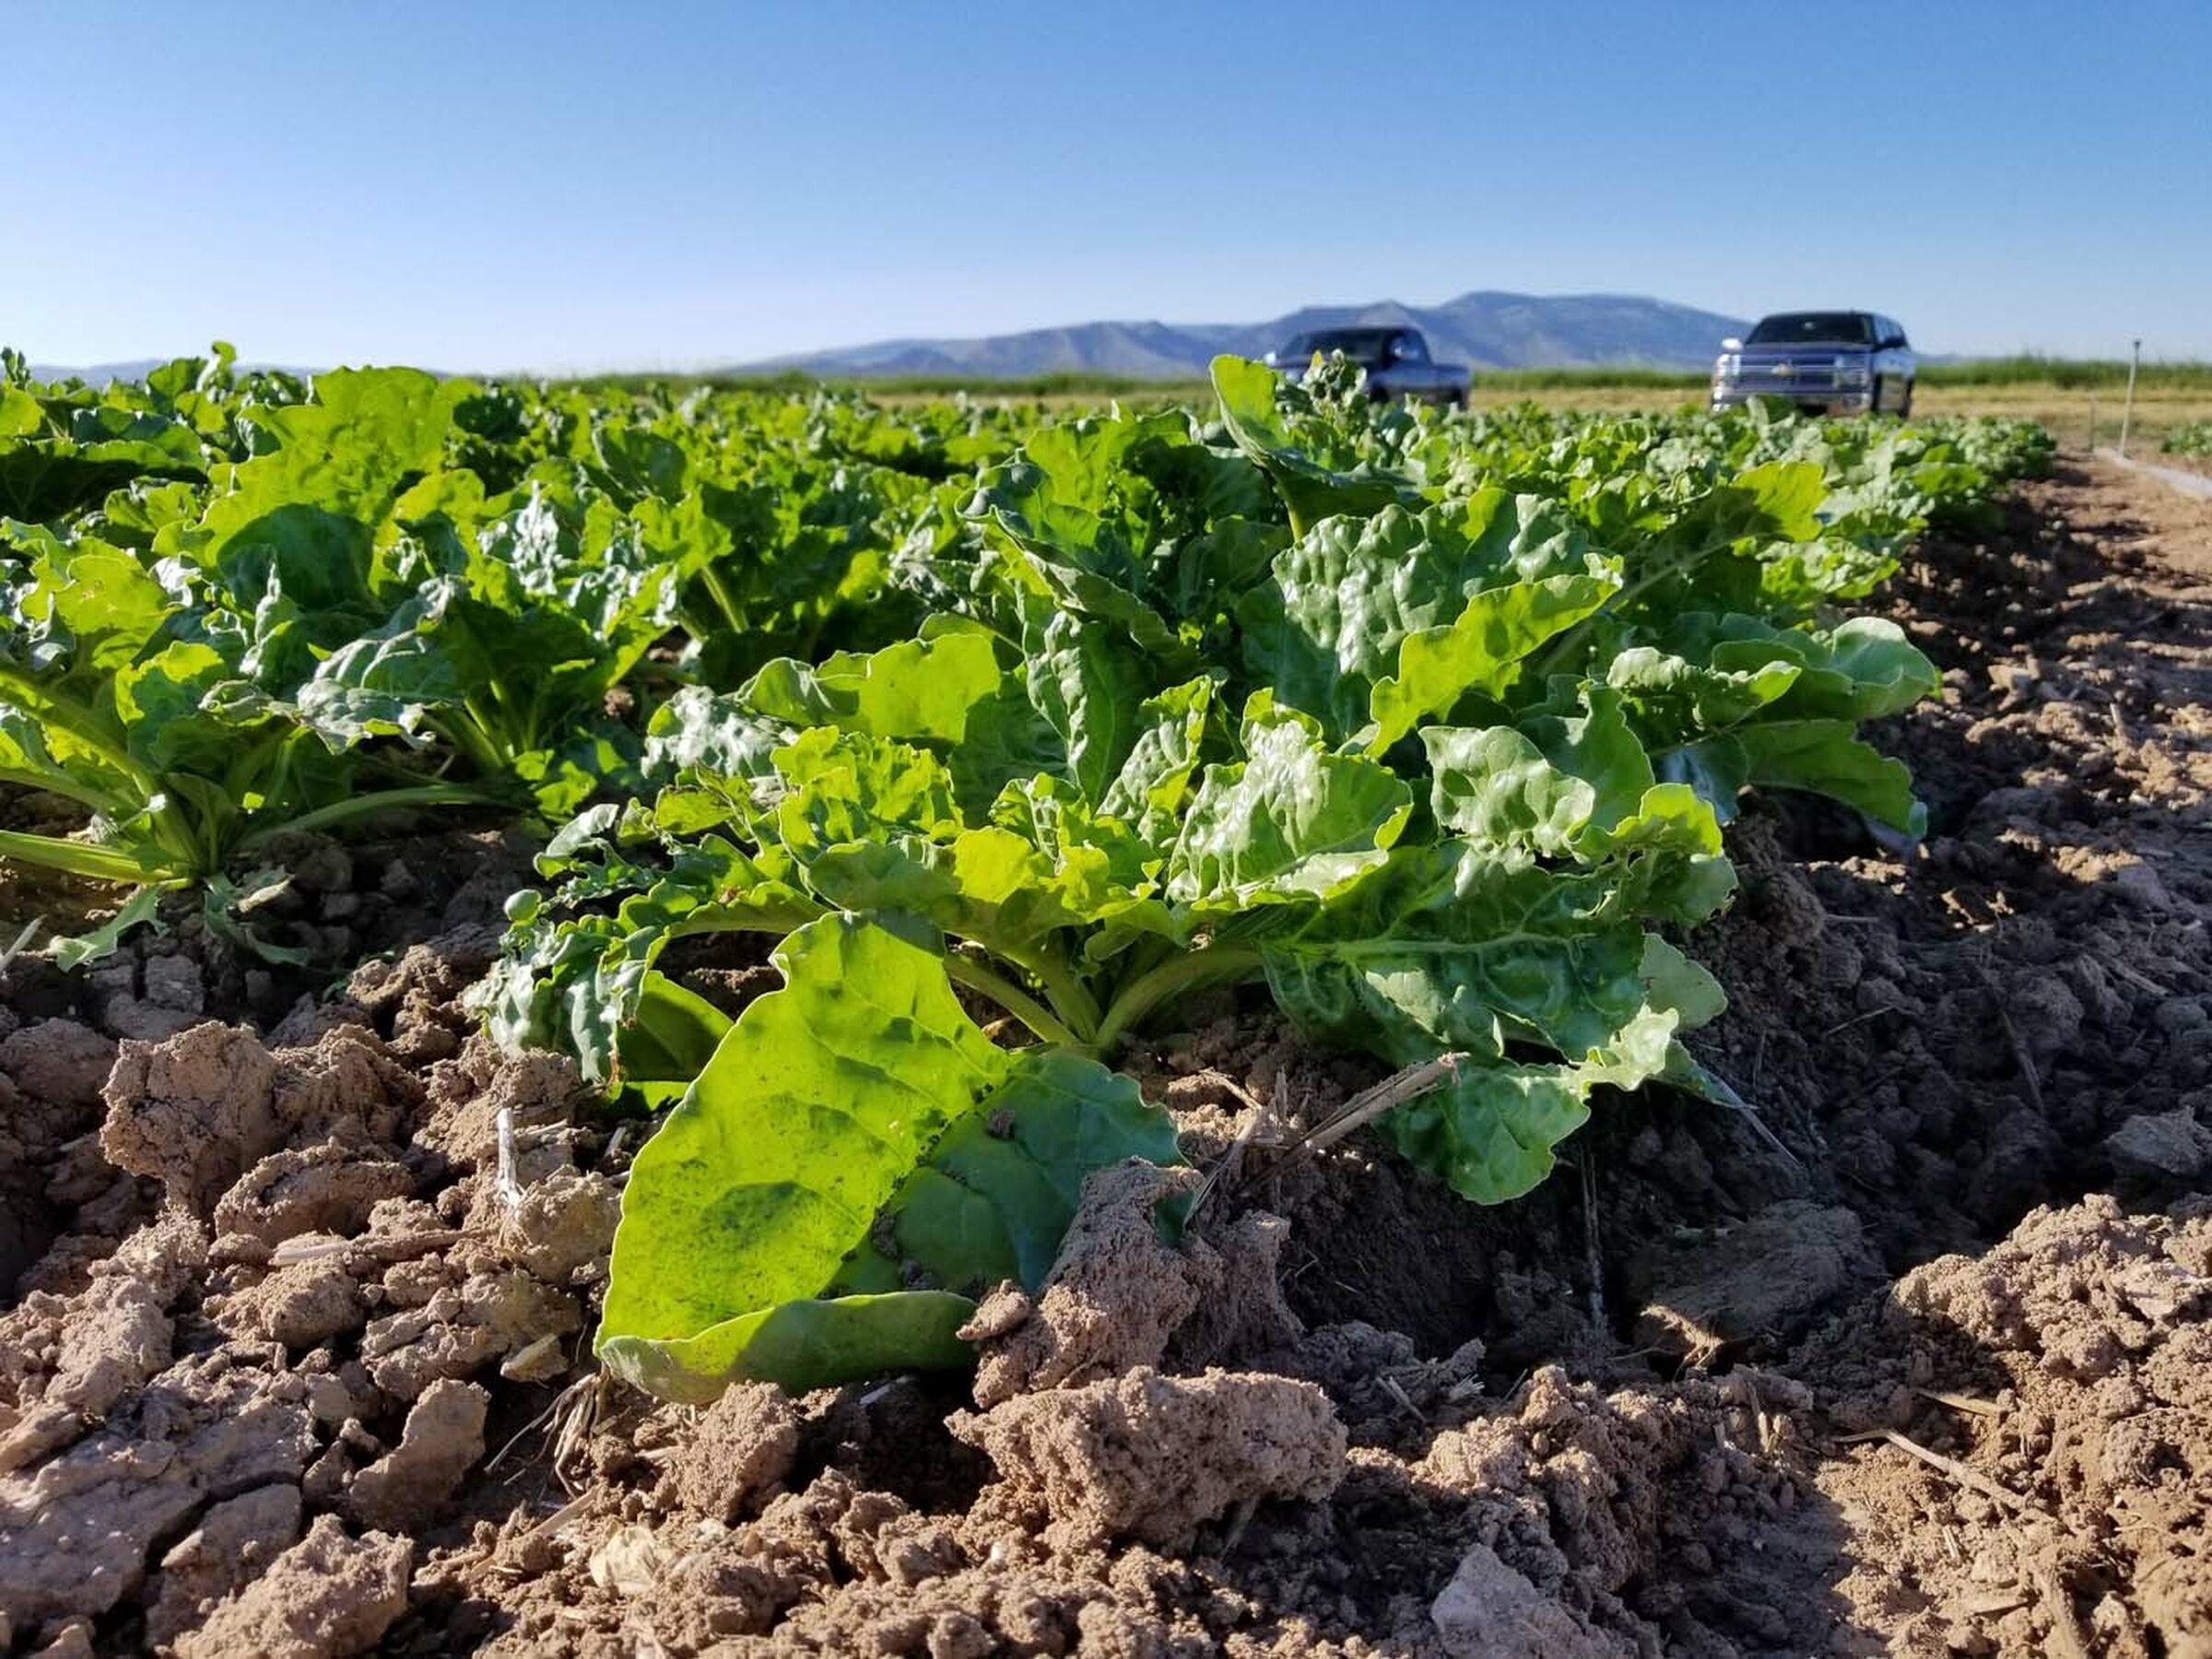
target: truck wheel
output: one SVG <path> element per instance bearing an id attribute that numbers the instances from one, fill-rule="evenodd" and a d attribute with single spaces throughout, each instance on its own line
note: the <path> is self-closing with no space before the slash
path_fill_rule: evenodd
<path id="1" fill-rule="evenodd" d="M 1903 396 L 1897 412 L 1900 418 L 1911 418 L 1914 382 L 1909 379 L 1905 384 Z"/>
<path id="2" fill-rule="evenodd" d="M 1878 414 L 1882 412 L 1882 404 L 1885 383 L 1884 377 L 1877 375 L 1873 380 L 1871 384 L 1868 409 L 1868 414 Z"/>

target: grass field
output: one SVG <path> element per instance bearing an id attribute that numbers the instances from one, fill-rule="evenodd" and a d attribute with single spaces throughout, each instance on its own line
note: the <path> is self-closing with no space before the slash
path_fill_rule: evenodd
<path id="1" fill-rule="evenodd" d="M 2125 361 L 2018 357 L 1928 365 L 1921 371 L 1915 407 L 1931 414 L 2006 416 L 2040 420 L 2067 445 L 2088 444 L 2112 446 L 2118 440 L 2127 371 Z M 1595 412 L 1674 410 L 1701 401 L 1707 378 L 1701 373 L 1654 370 L 1564 368 L 1480 371 L 1474 379 L 1470 403 L 1478 409 L 1531 402 L 1554 409 Z M 1016 381 L 973 382 L 938 377 L 912 377 L 842 383 L 890 406 L 915 406 L 960 392 L 979 399 L 1061 409 L 1114 400 L 1129 406 L 1204 406 L 1212 390 L 1202 382 L 1162 382 L 1065 372 Z M 2129 448 L 2148 454 L 2174 426 L 2212 418 L 2212 362 L 2146 363 L 2138 375 Z M 769 380 L 720 377 L 617 376 L 594 380 L 591 384 L 634 389 L 648 385 L 747 385 L 793 392 L 815 383 L 803 375 L 786 375 Z"/>
<path id="2" fill-rule="evenodd" d="M 2119 436 L 2124 390 L 2109 386 L 2089 388 L 2047 381 L 1922 383 L 1915 390 L 1915 410 L 1926 414 L 2002 416 L 2037 420 L 2068 446 L 2089 445 L 2093 420 L 2095 445 L 2112 447 Z M 1477 375 L 1470 394 L 1471 406 L 1481 410 L 1533 402 L 1547 408 L 1579 412 L 1671 411 L 1702 402 L 1703 378 L 1547 376 L 1548 383 L 1532 383 L 1528 376 Z M 1206 395 L 1206 387 L 1175 383 L 1133 382 L 1112 387 L 971 387 L 969 395 L 1065 408 L 1113 398 L 1132 406 L 1191 405 Z M 2130 450 L 2148 456 L 2172 427 L 2212 418 L 2212 384 L 2138 382 L 2130 433 Z M 868 389 L 879 401 L 895 406 L 928 403 L 938 392 L 878 386 Z"/>

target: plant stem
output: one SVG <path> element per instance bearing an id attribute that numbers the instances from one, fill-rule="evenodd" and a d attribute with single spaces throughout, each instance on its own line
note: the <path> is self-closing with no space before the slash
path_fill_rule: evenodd
<path id="1" fill-rule="evenodd" d="M 735 634 L 746 631 L 740 610 L 712 563 L 709 562 L 700 568 L 700 576 L 702 583 L 723 618 L 725 627 Z"/>
<path id="2" fill-rule="evenodd" d="M 1046 1007 L 985 965 L 957 952 L 948 952 L 946 960 L 950 979 L 996 1002 L 1044 1041 L 1078 1050 L 1087 1046 Z"/>
<path id="3" fill-rule="evenodd" d="M 1133 1026 L 1171 997 L 1212 980 L 1249 977 L 1260 969 L 1263 958 L 1257 948 L 1237 946 L 1213 946 L 1179 956 L 1141 975 L 1120 993 L 1099 1027 L 1093 1045 L 1100 1053 L 1108 1053 Z"/>
<path id="4" fill-rule="evenodd" d="M 242 852 L 284 833 L 314 830 L 382 810 L 441 805 L 500 805 L 499 795 L 462 785 L 441 783 L 380 791 L 334 803 L 276 824 L 258 828 L 241 838 L 237 849 Z"/>
<path id="5" fill-rule="evenodd" d="M 119 819 L 126 818 L 143 803 L 136 803 L 63 775 L 0 767 L 0 782 L 61 795 L 77 802 L 93 811 Z"/>
<path id="6" fill-rule="evenodd" d="M 488 735 L 488 729 L 472 700 L 469 704 L 455 714 L 433 719 L 431 724 L 456 747 L 467 755 L 479 772 L 489 779 L 508 774 L 508 759 Z"/>
<path id="7" fill-rule="evenodd" d="M 1094 1040 L 1102 1014 L 1096 998 L 1064 959 L 1049 947 L 1000 947 L 987 940 L 977 940 L 984 948 L 1036 976 L 1059 1019 L 1087 1041 L 1077 1043 L 1083 1047 Z"/>
<path id="8" fill-rule="evenodd" d="M 136 855 L 94 843 L 18 831 L 0 831 L 0 857 L 98 880 L 135 884 L 165 883 L 182 878 L 183 872 L 147 864 Z"/>

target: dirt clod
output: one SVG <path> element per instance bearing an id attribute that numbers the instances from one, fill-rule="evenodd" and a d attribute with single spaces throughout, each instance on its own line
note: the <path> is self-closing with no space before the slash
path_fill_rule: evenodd
<path id="1" fill-rule="evenodd" d="M 410 1551 L 406 1539 L 372 1533 L 357 1539 L 348 1537 L 334 1516 L 319 1515 L 306 1535 L 276 1559 L 266 1572 L 216 1607 L 204 1625 L 177 1642 L 178 1659 L 224 1659 L 249 1653 L 268 1659 L 341 1659 L 371 1650 L 406 1608 Z"/>
<path id="2" fill-rule="evenodd" d="M 53 1107 L 80 1111 L 97 1106 L 117 1053 L 117 1043 L 89 1028 L 66 1018 L 49 1018 L 29 1024 L 0 1040 L 0 1069 L 26 1096 Z"/>
<path id="3" fill-rule="evenodd" d="M 300 1537 L 303 1504 L 298 1488 L 270 1484 L 209 1507 L 190 1533 L 164 1554 L 152 1585 L 147 1621 L 147 1641 L 156 1646 L 165 1644 L 201 1623 L 213 1604 L 252 1582 Z"/>
<path id="4" fill-rule="evenodd" d="M 694 1514 L 726 1523 L 734 1521 L 748 1499 L 782 1482 L 791 1470 L 799 1444 L 799 1418 L 788 1397 L 771 1384 L 740 1384 L 731 1388 L 700 1416 L 694 1439 L 668 1468 L 666 1488 L 678 1505 Z"/>
<path id="5" fill-rule="evenodd" d="M 1186 1366 L 1222 1360 L 1295 1338 L 1302 1328 L 1281 1299 L 1276 1269 L 1287 1231 L 1279 1218 L 1250 1211 L 1207 1236 L 1193 1229 L 1176 1247 L 1161 1242 L 1156 1216 L 1161 1205 L 1196 1185 L 1195 1171 L 1164 1170 L 1134 1160 L 1090 1175 L 1051 1274 L 1035 1300 L 1011 1289 L 985 1301 L 969 1328 L 982 1347 L 973 1397 L 985 1409 L 1025 1391 L 1068 1386 L 1162 1362 L 1172 1346 Z"/>
<path id="6" fill-rule="evenodd" d="M 403 1164 L 365 1147 L 327 1141 L 302 1147 L 288 1148 L 260 1159 L 240 1178 L 216 1205 L 213 1219 L 218 1235 L 247 1237 L 273 1246 L 305 1231 L 348 1235 L 363 1226 L 373 1205 L 386 1198 L 411 1195 L 417 1184 L 415 1174 Z"/>
<path id="7" fill-rule="evenodd" d="M 1445 1651 L 1455 1659 L 1607 1659 L 1634 1651 L 1625 1641 L 1604 1640 L 1507 1564 L 1488 1545 L 1474 1543 L 1431 1608 L 1431 1618 Z"/>
<path id="8" fill-rule="evenodd" d="M 2127 1120 L 2102 1143 L 2116 1177 L 2124 1181 L 2156 1182 L 2186 1182 L 2198 1178 L 2212 1162 L 2212 1131 L 2200 1124 L 2193 1111 L 2184 1108 L 2165 1113 L 2139 1115 Z"/>
<path id="9" fill-rule="evenodd" d="M 1143 1367 L 1109 1381 L 1018 1396 L 981 1416 L 956 1420 L 955 1433 L 991 1456 L 1015 1506 L 1034 1506 L 1051 1520 L 1047 1535 L 1064 1547 L 1126 1537 L 1159 1544 L 1183 1542 L 1196 1526 L 1242 1503 L 1267 1498 L 1324 1499 L 1343 1477 L 1347 1433 L 1321 1390 L 1280 1377 L 1218 1371 L 1179 1380 Z"/>
<path id="10" fill-rule="evenodd" d="M 132 1041 L 123 1046 L 103 1092 L 109 1112 L 100 1135 L 102 1151 L 119 1168 L 160 1180 L 177 1201 L 204 1213 L 250 1162 L 276 1149 L 281 1129 L 273 1107 L 276 1064 L 251 1029 L 206 1023 L 160 1043 Z"/>
<path id="11" fill-rule="evenodd" d="M 483 1387 L 443 1378 L 425 1389 L 407 1412 L 400 1444 L 354 1477 L 348 1494 L 350 1511 L 364 1526 L 395 1532 L 418 1531 L 452 1495 L 466 1471 L 485 1454 L 484 1426 L 490 1398 Z"/>
<path id="12" fill-rule="evenodd" d="M 1718 1236 L 1663 1253 L 1652 1270 L 1658 1280 L 1635 1331 L 1636 1341 L 1652 1351 L 1705 1360 L 1754 1339 L 1784 1340 L 1801 1333 L 1814 1312 L 1881 1278 L 1881 1265 L 1867 1244 L 1862 1224 L 1852 1209 L 1786 1199 Z"/>
<path id="13" fill-rule="evenodd" d="M 606 1262 L 620 1212 L 620 1190 L 604 1174 L 563 1167 L 526 1188 L 514 1213 L 507 1218 L 501 1240 L 514 1262 L 548 1283 L 564 1283 L 581 1269 Z"/>

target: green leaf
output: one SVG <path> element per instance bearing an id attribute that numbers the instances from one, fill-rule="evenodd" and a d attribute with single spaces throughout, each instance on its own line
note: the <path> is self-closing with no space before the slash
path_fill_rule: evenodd
<path id="1" fill-rule="evenodd" d="M 1556 1165 L 1556 1147 L 1588 1120 L 1590 1093 L 1601 1084 L 1628 1089 L 1667 1074 L 1668 1064 L 1680 1051 L 1670 1038 L 1677 1022 L 1672 1012 L 1654 1008 L 1640 1013 L 1624 1028 L 1607 1053 L 1579 1064 L 1551 1065 L 1462 1061 L 1439 1086 L 1391 1111 L 1379 1126 L 1408 1159 L 1440 1176 L 1464 1197 L 1480 1204 L 1509 1203 L 1539 1186 Z"/>
<path id="2" fill-rule="evenodd" d="M 1476 729 L 1426 727 L 1420 732 L 1432 772 L 1431 809 L 1440 828 L 1465 837 L 1478 847 L 1595 861 L 1624 852 L 1670 850 L 1690 855 L 1718 855 L 1722 846 L 1716 811 L 1681 782 L 1658 782 L 1652 761 L 1628 724 L 1623 698 L 1607 688 L 1584 685 L 1583 716 L 1530 715 L 1518 725 Z"/>
<path id="3" fill-rule="evenodd" d="M 828 849 L 859 843 L 880 843 L 894 836 L 914 836 L 925 841 L 948 841 L 965 827 L 955 804 L 951 779 L 943 760 L 927 749 L 827 726 L 804 731 L 773 755 L 774 768 L 788 788 L 776 811 L 779 839 L 800 860 L 811 863 Z"/>
<path id="4" fill-rule="evenodd" d="M 1884 756 L 1856 737 L 1849 720 L 1777 720 L 1749 722 L 1732 730 L 1658 755 L 1658 768 L 1666 777 L 1690 784 L 1725 822 L 1734 818 L 1735 797 L 1750 785 L 1799 789 L 1828 795 L 1910 837 L 1925 834 L 1926 808 L 1912 794 L 1910 769 L 1901 761 Z"/>
<path id="5" fill-rule="evenodd" d="M 1367 1048 L 1401 1065 L 1455 1051 L 1495 1063 L 1513 1041 L 1541 1043 L 1572 1063 L 1599 1063 L 1614 1053 L 1653 1006 L 1646 975 L 1646 921 L 1699 919 L 1727 895 L 1727 865 L 1717 857 L 1642 852 L 1610 868 L 1557 871 L 1448 842 L 1403 851 L 1382 871 L 1292 931 L 1269 935 L 1262 943 L 1266 974 L 1279 1004 L 1307 1029 Z"/>
<path id="6" fill-rule="evenodd" d="M 959 1363 L 963 1353 L 949 1336 L 982 1288 L 1011 1267 L 1030 1284 L 1050 1260 L 1088 1171 L 1129 1155 L 1172 1158 L 1172 1131 L 1162 1112 L 1144 1106 L 1135 1082 L 1067 1053 L 996 1049 L 961 1011 L 937 951 L 861 917 L 827 916 L 790 935 L 775 954 L 786 985 L 748 1006 L 688 1095 L 635 1159 L 626 1194 L 596 1352 L 616 1373 L 675 1399 L 709 1400 L 737 1378 L 766 1378 L 795 1392 L 892 1369 Z"/>
<path id="7" fill-rule="evenodd" d="M 738 699 L 769 718 L 801 725 L 833 724 L 877 737 L 959 744 L 965 740 L 971 713 L 999 690 L 1005 678 L 988 632 L 971 628 L 896 644 L 872 653 L 838 653 L 812 668 L 791 658 L 779 658 L 764 665 L 738 693 Z"/>
<path id="8" fill-rule="evenodd" d="M 734 1022 L 710 1003 L 655 971 L 644 973 L 634 1018 L 622 1038 L 620 1074 L 616 1086 L 629 1105 L 656 1109 L 674 1104 L 706 1066 Z"/>
<path id="9" fill-rule="evenodd" d="M 1302 531 L 1332 513 L 1368 513 L 1415 496 L 1409 480 L 1361 463 L 1347 466 L 1318 420 L 1293 426 L 1279 405 L 1284 384 L 1272 368 L 1230 355 L 1214 358 L 1209 370 L 1227 428 L 1239 448 L 1265 472 L 1288 508 L 1294 531 Z"/>
<path id="10" fill-rule="evenodd" d="M 1599 610 L 1619 589 L 1618 578 L 1609 573 L 1555 577 L 1478 592 L 1450 625 L 1410 634 L 1401 643 L 1395 676 L 1376 682 L 1371 700 L 1371 730 L 1364 735 L 1371 752 L 1379 753 L 1412 731 L 1422 717 L 1448 712 L 1464 696 L 1500 697 L 1519 678 L 1523 661 L 1540 645 Z"/>
<path id="11" fill-rule="evenodd" d="M 1255 693 L 1245 710 L 1242 761 L 1206 768 L 1167 865 L 1166 889 L 1171 899 L 1201 911 L 1230 912 L 1262 904 L 1327 899 L 1382 862 L 1411 817 L 1412 791 L 1385 767 L 1364 757 L 1328 753 L 1316 721 L 1294 710 L 1277 708 L 1265 691 Z"/>
<path id="12" fill-rule="evenodd" d="M 1806 789 L 1841 800 L 1893 829 L 1917 839 L 1926 832 L 1926 807 L 1912 795 L 1910 771 L 1903 762 L 1882 755 L 1853 735 L 1850 721 L 1757 722 L 1740 728 L 1735 735 L 1746 754 L 1747 782 L 1751 784 Z"/>
<path id="13" fill-rule="evenodd" d="M 1349 735 L 1368 720 L 1374 684 L 1394 673 L 1405 639 L 1453 623 L 1479 593 L 1557 576 L 1592 573 L 1583 539 L 1554 504 L 1489 488 L 1462 502 L 1411 512 L 1393 504 L 1369 517 L 1344 515 L 1320 520 L 1273 561 L 1268 579 L 1253 587 L 1238 606 L 1246 667 L 1279 701 L 1321 718 L 1332 736 Z"/>
<path id="14" fill-rule="evenodd" d="M 110 920 L 83 934 L 52 939 L 42 952 L 59 968 L 65 971 L 102 959 L 113 953 L 126 933 L 144 925 L 159 926 L 158 911 L 162 889 L 149 886 L 135 889 Z"/>
<path id="15" fill-rule="evenodd" d="M 1747 494 L 1770 533 L 1793 541 L 1807 541 L 1820 534 L 1819 510 L 1830 493 L 1825 472 L 1820 465 L 1807 461 L 1774 461 L 1745 470 L 1733 479 L 1734 488 Z"/>
<path id="16" fill-rule="evenodd" d="M 1677 1032 L 1703 1026 L 1726 1010 L 1726 995 L 1712 974 L 1671 944 L 1654 934 L 1646 937 L 1642 974 L 1654 1006 L 1676 1013 Z"/>
<path id="17" fill-rule="evenodd" d="M 1219 690 L 1217 680 L 1200 677 L 1148 699 L 1137 708 L 1138 733 L 1120 771 L 1099 802 L 1100 812 L 1134 823 L 1147 841 L 1169 841 L 1199 766 L 1207 722 Z"/>
<path id="18" fill-rule="evenodd" d="M 1408 1160 L 1440 1177 L 1464 1197 L 1480 1204 L 1500 1204 L 1523 1195 L 1542 1183 L 1556 1164 L 1554 1148 L 1588 1121 L 1591 1079 L 1581 1067 L 1504 1064 L 1486 1065 L 1471 1062 L 1461 1065 L 1447 1081 L 1394 1109 L 1381 1120 L 1380 1128 Z"/>
<path id="19" fill-rule="evenodd" d="M 719 834 L 707 833 L 677 851 L 665 871 L 639 865 L 599 838 L 615 814 L 611 806 L 579 819 L 576 837 L 563 836 L 540 862 L 541 873 L 569 877 L 559 897 L 565 907 L 628 891 L 614 916 L 584 912 L 561 920 L 534 892 L 510 900 L 511 926 L 500 959 L 469 1000 L 497 1041 L 511 1050 L 553 1046 L 574 1055 L 585 1078 L 605 1088 L 625 1075 L 629 1037 L 660 955 L 673 939 L 704 933 L 744 931 L 781 935 L 820 915 L 822 905 L 799 887 L 792 859 L 780 848 L 745 852 Z"/>
<path id="20" fill-rule="evenodd" d="M 717 695 L 701 686 L 685 686 L 659 707 L 648 724 L 643 764 L 649 777 L 735 786 L 773 776 L 772 756 L 793 735 L 787 724 L 759 713 L 736 694 Z"/>
<path id="21" fill-rule="evenodd" d="M 1030 617 L 1024 629 L 1025 678 L 1031 703 L 1060 737 L 1065 748 L 1066 775 L 1092 800 L 1104 796 L 1147 730 L 1145 707 L 1155 682 L 1147 661 L 1118 627 L 1072 611 L 1055 610 Z"/>

